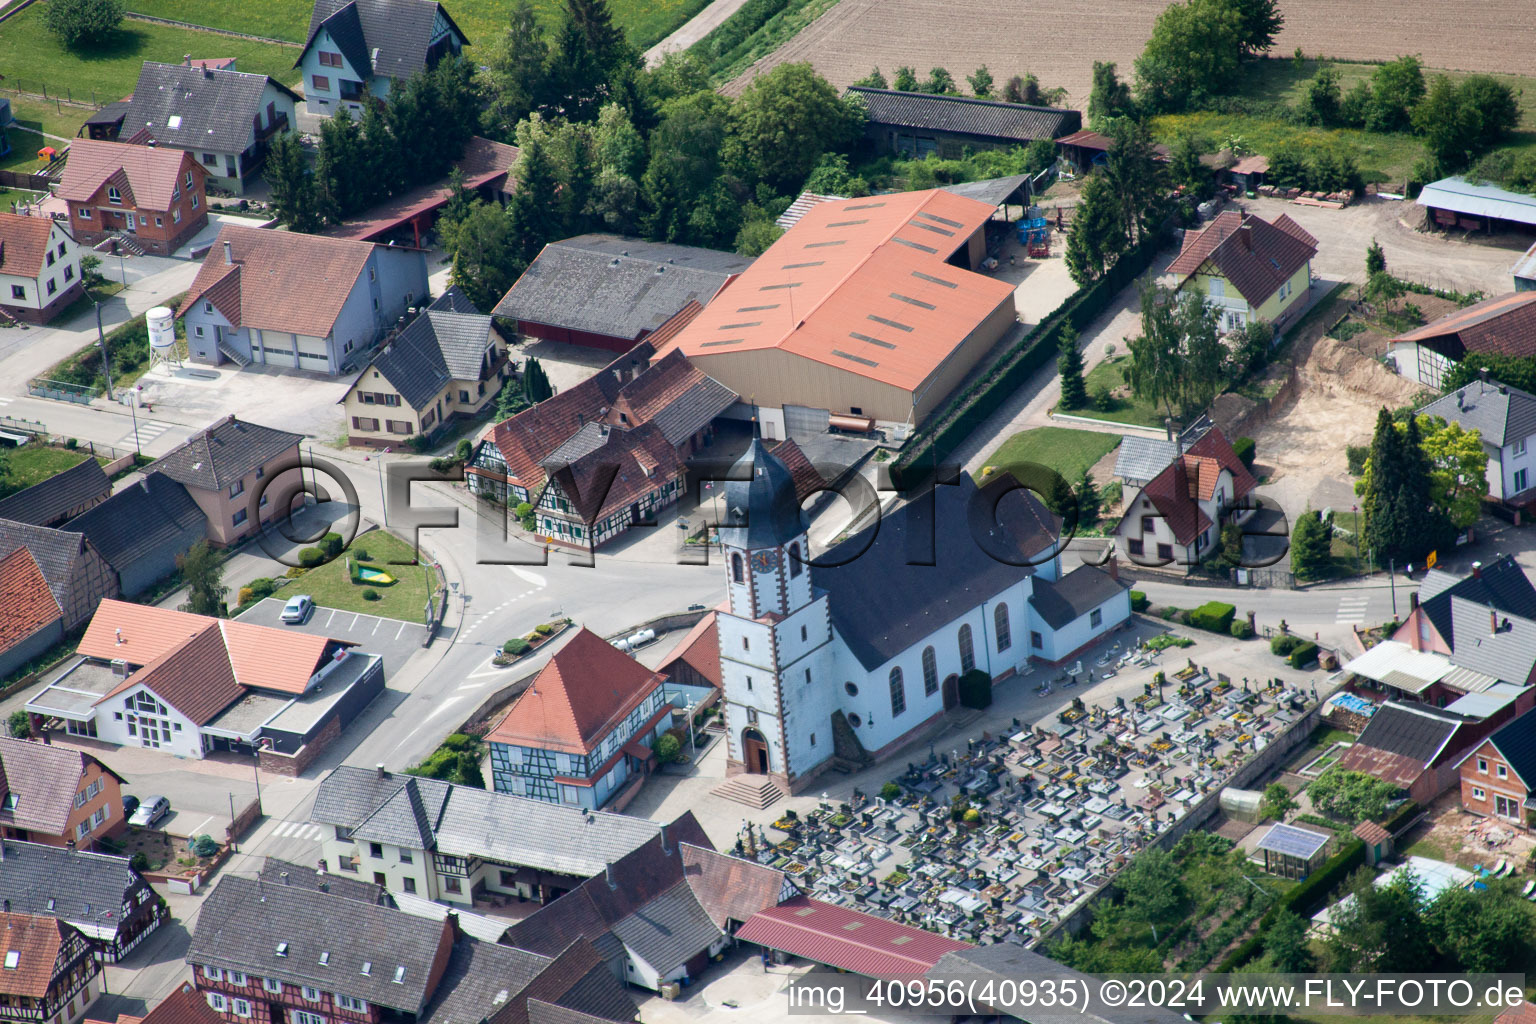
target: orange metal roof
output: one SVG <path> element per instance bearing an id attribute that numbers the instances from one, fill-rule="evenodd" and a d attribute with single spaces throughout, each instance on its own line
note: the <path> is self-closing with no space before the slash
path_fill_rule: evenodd
<path id="1" fill-rule="evenodd" d="M 658 346 L 658 356 L 675 347 L 691 357 L 757 349 L 776 348 L 907 390 L 919 389 L 986 316 L 1012 296 L 1011 285 L 944 262 L 992 216 L 993 206 L 936 189 L 828 202 L 816 205 L 673 338 Z"/>

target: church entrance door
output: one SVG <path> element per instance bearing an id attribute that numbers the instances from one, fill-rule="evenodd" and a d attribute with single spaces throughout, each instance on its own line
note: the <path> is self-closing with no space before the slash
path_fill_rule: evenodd
<path id="1" fill-rule="evenodd" d="M 943 706 L 945 711 L 952 709 L 959 703 L 958 690 L 958 676 L 952 673 L 942 682 Z"/>
<path id="2" fill-rule="evenodd" d="M 769 770 L 768 746 L 765 738 L 759 730 L 750 727 L 743 730 L 742 741 L 743 761 L 748 772 L 754 774 L 766 774 Z"/>

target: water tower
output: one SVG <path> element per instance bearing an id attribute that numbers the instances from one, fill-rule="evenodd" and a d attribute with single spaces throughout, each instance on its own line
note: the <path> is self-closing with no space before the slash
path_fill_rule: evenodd
<path id="1" fill-rule="evenodd" d="M 152 308 L 145 313 L 151 351 L 150 371 L 158 364 L 164 365 L 168 374 L 172 365 L 179 367 L 181 364 L 175 336 L 175 314 L 170 308 L 161 306 Z"/>

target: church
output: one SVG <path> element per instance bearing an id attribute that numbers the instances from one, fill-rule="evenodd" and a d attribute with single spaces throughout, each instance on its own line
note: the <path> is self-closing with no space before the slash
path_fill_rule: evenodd
<path id="1" fill-rule="evenodd" d="M 809 554 L 807 526 L 790 470 L 756 439 L 725 487 L 726 509 L 719 529 L 728 586 L 728 601 L 716 617 L 728 746 L 728 774 L 764 774 L 792 792 L 802 789 L 837 759 L 857 762 L 888 756 L 914 740 L 959 701 L 959 677 L 977 669 L 997 680 L 1026 669 L 1030 662 L 1056 663 L 1075 656 L 1130 619 L 1129 587 L 1110 570 L 1085 565 L 1062 575 L 1059 521 L 1006 473 L 979 486 L 967 475 L 903 505 L 820 555 Z"/>

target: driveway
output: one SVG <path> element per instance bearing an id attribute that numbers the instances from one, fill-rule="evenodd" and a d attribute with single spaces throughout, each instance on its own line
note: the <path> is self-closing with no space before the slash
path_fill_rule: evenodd
<path id="1" fill-rule="evenodd" d="M 305 623 L 292 625 L 282 623 L 280 617 L 285 600 L 269 598 L 258 603 L 239 618 L 243 621 L 358 643 L 360 649 L 383 657 L 386 680 L 420 650 L 427 629 L 423 624 L 362 613 L 321 607 L 317 607 Z M 286 596 L 291 597 L 302 592 L 301 583 L 285 588 Z"/>

